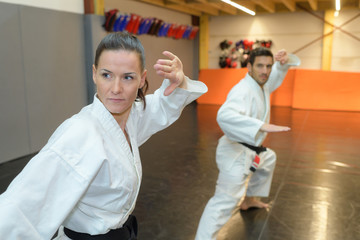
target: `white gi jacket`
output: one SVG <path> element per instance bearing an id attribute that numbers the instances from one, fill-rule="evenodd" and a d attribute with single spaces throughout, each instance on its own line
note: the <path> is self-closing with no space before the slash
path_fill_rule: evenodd
<path id="1" fill-rule="evenodd" d="M 282 65 L 278 62 L 275 62 L 269 77 L 268 81 L 264 84 L 263 88 L 248 74 L 238 83 L 231 89 L 224 104 L 220 108 L 217 115 L 217 121 L 220 127 L 225 134 L 224 138 L 228 138 L 232 142 L 243 142 L 255 146 L 260 146 L 266 138 L 267 133 L 265 132 L 259 131 L 262 125 L 270 122 L 270 94 L 281 85 L 282 82 L 286 75 L 289 66 L 296 66 L 300 64 L 300 59 L 296 56 L 292 54 L 289 54 L 289 60 L 287 64 Z"/>
<path id="2" fill-rule="evenodd" d="M 0 197 L 0 239 L 32 239 L 50 239 L 59 227 L 63 225 L 75 231 L 93 234 L 101 234 L 122 226 L 134 209 L 140 187 L 142 172 L 138 147 L 146 141 L 153 134 L 167 127 L 177 120 L 185 106 L 207 91 L 206 85 L 201 82 L 188 80 L 188 90 L 178 88 L 169 96 L 163 96 L 164 89 L 169 85 L 169 81 L 165 80 L 160 88 L 153 94 L 145 96 L 147 105 L 144 112 L 142 103 L 134 103 L 126 125 L 131 143 L 131 150 L 125 136 L 114 118 L 96 96 L 93 103 L 85 107 L 77 114 L 67 120 L 59 126 L 42 150 L 31 160 Z"/>

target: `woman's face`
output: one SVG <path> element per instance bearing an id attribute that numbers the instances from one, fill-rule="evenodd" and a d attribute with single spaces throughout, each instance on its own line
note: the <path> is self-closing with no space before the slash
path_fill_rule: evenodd
<path id="1" fill-rule="evenodd" d="M 100 55 L 97 68 L 93 64 L 93 80 L 97 87 L 97 96 L 107 109 L 117 120 L 122 119 L 126 120 L 130 112 L 132 105 L 137 97 L 138 89 L 144 86 L 146 74 L 146 70 L 141 71 L 139 56 L 136 52 L 121 50 L 104 50 Z"/>

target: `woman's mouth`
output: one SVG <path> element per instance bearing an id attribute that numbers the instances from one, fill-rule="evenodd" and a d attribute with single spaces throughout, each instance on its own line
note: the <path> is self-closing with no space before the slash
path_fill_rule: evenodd
<path id="1" fill-rule="evenodd" d="M 124 99 L 118 98 L 109 98 L 110 101 L 114 103 L 119 103 L 123 101 L 124 101 Z"/>

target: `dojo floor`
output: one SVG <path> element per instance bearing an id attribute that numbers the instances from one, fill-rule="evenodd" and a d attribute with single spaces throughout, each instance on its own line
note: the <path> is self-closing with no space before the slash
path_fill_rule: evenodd
<path id="1" fill-rule="evenodd" d="M 273 107 L 271 123 L 290 126 L 291 132 L 269 134 L 264 145 L 273 149 L 277 154 L 278 158 L 270 195 L 265 201 L 271 203 L 270 209 L 261 209 L 245 211 L 236 210 L 230 220 L 220 232 L 218 239 L 245 240 L 349 240 L 360 239 L 360 112 L 344 112 L 299 110 L 283 107 Z M 140 148 L 143 165 L 143 182 L 135 211 L 139 224 L 139 240 L 193 240 L 199 220 L 205 205 L 213 193 L 218 172 L 215 162 L 215 151 L 218 139 L 222 134 L 216 122 L 217 105 L 198 105 L 194 103 L 186 107 L 181 117 L 174 125 L 153 137 Z M 23 167 L 31 156 L 0 164 L 0 192 L 4 191 L 9 183 Z"/>

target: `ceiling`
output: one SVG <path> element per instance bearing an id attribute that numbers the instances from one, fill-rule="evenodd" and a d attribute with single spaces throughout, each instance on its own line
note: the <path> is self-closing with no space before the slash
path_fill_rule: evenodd
<path id="1" fill-rule="evenodd" d="M 233 2 L 237 3 L 259 14 L 270 13 L 288 12 L 305 11 L 303 10 L 312 11 L 335 10 L 335 0 L 233 0 Z M 137 1 L 154 5 L 192 15 L 199 16 L 203 14 L 207 14 L 211 16 L 230 15 L 247 15 L 247 14 L 219 0 L 135 0 Z M 341 9 L 356 9 L 360 10 L 360 0 L 341 0 Z"/>

